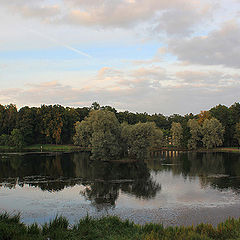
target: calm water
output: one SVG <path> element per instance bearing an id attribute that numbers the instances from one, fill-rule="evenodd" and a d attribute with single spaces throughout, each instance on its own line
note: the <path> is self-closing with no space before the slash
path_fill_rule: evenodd
<path id="1" fill-rule="evenodd" d="M 57 215 L 63 215 L 69 218 L 72 223 L 88 214 L 95 217 L 106 215 L 117 215 L 124 219 L 127 218 L 137 223 L 154 222 L 161 222 L 165 225 L 188 225 L 204 222 L 209 222 L 215 224 L 229 217 L 240 217 L 240 154 L 220 153 L 192 153 L 160 152 L 146 162 L 130 163 L 94 162 L 89 160 L 89 155 L 85 153 L 23 153 L 19 154 L 9 153 L 0 153 L 0 211 L 7 211 L 12 213 L 21 212 L 23 221 L 27 223 L 37 222 L 42 223 Z"/>

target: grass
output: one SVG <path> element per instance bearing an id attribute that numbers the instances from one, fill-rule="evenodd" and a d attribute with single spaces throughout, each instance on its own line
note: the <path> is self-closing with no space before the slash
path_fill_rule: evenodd
<path id="1" fill-rule="evenodd" d="M 42 151 L 68 151 L 77 150 L 81 150 L 82 148 L 77 146 L 71 145 L 62 145 L 46 144 L 35 144 L 37 145 L 33 145 L 25 147 L 24 150 L 41 150 L 42 148 Z"/>
<path id="2" fill-rule="evenodd" d="M 14 150 L 14 147 L 6 146 L 0 146 L 0 150 Z"/>
<path id="3" fill-rule="evenodd" d="M 24 147 L 21 151 L 25 150 L 30 151 L 77 151 L 84 150 L 82 151 L 87 151 L 89 150 L 78 146 L 70 145 L 63 145 L 45 144 L 34 144 L 36 145 L 32 145 Z M 5 146 L 0 146 L 0 150 L 18 150 L 13 147 Z"/>
<path id="4" fill-rule="evenodd" d="M 47 240 L 45 239 L 58 240 L 62 239 L 71 240 L 75 240 L 79 239 L 88 240 L 123 240 L 132 239 L 144 240 L 142 239 L 151 240 L 156 240 L 160 239 L 165 240 L 213 240 L 227 240 L 240 239 L 240 219 L 229 219 L 215 227 L 209 224 L 201 224 L 194 227 L 164 227 L 160 224 L 152 224 L 138 225 L 128 221 L 129 220 L 123 221 L 116 216 L 110 217 L 104 217 L 99 219 L 95 219 L 88 216 L 78 222 L 78 224 L 71 226 L 66 218 L 62 217 L 57 217 L 48 223 L 41 226 L 34 224 L 28 226 L 22 223 L 19 215 L 12 216 L 6 213 L 0 215 L 0 240 Z"/>
<path id="5" fill-rule="evenodd" d="M 224 147 L 215 149 L 214 150 L 222 152 L 240 152 L 240 148 L 238 147 Z"/>

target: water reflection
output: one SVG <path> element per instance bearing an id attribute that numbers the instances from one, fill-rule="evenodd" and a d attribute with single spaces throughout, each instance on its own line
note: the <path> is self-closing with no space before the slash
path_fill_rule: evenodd
<path id="1" fill-rule="evenodd" d="M 3 154 L 0 163 L 0 186 L 4 187 L 13 188 L 17 185 L 22 187 L 26 184 L 33 187 L 38 187 L 44 191 L 59 191 L 67 187 L 73 186 L 77 184 L 85 186 L 85 190 L 79 192 L 98 209 L 114 207 L 120 191 L 130 194 L 141 199 L 147 199 L 155 197 L 157 193 L 161 188 L 160 184 L 153 181 L 150 172 L 145 163 L 141 161 L 132 163 L 89 161 L 89 155 L 85 153 L 61 154 L 54 154 Z"/>
<path id="2" fill-rule="evenodd" d="M 18 186 L 23 187 L 26 185 L 39 188 L 43 191 L 56 192 L 68 187 L 79 185 L 83 186 L 83 190 L 80 191 L 80 195 L 84 196 L 85 200 L 90 201 L 93 206 L 100 210 L 115 207 L 117 200 L 122 192 L 137 199 L 148 200 L 154 199 L 166 183 L 156 180 L 153 176 L 159 176 L 167 172 L 171 173 L 173 177 L 176 176 L 184 178 L 188 182 L 198 179 L 202 189 L 210 187 L 219 191 L 232 190 L 239 195 L 240 191 L 240 155 L 227 153 L 203 153 L 191 152 L 187 153 L 163 152 L 159 152 L 152 155 L 152 157 L 144 162 L 112 162 L 90 161 L 88 153 L 45 153 L 39 154 L 35 153 L 15 154 L 0 154 L 0 187 L 11 188 Z M 158 196 L 159 200 L 163 197 Z"/>
<path id="3" fill-rule="evenodd" d="M 146 160 L 148 168 L 152 169 L 156 173 L 163 171 L 170 171 L 174 175 L 181 175 L 186 179 L 190 179 L 198 177 L 203 188 L 209 186 L 216 189 L 221 190 L 231 189 L 237 193 L 240 193 L 240 154 L 234 153 L 209 152 L 205 153 L 197 152 L 189 152 L 178 154 L 163 152 L 157 157 Z"/>
<path id="4" fill-rule="evenodd" d="M 240 154 L 217 153 L 171 152 L 154 152 L 146 162 L 99 162 L 89 161 L 89 154 L 79 153 L 42 153 L 0 154 L 0 211 L 22 212 L 24 221 L 31 223 L 35 221 L 42 223 L 52 218 L 57 214 L 70 218 L 72 222 L 89 214 L 94 217 L 99 217 L 106 214 L 111 214 L 130 219 L 138 223 L 143 223 L 147 221 L 168 223 L 181 225 L 186 223 L 192 225 L 192 223 L 209 222 L 209 215 L 214 219 L 213 223 L 218 223 L 220 219 L 225 220 L 228 216 L 239 217 L 240 195 Z"/>

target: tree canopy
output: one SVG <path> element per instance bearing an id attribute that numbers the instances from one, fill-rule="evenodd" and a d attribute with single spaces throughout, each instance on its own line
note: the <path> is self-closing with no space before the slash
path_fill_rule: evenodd
<path id="1" fill-rule="evenodd" d="M 178 122 L 174 122 L 172 123 L 171 132 L 172 144 L 176 147 L 181 147 L 182 143 L 183 134 L 183 130 L 181 124 Z"/>
<path id="2" fill-rule="evenodd" d="M 89 107 L 76 108 L 68 107 L 64 107 L 60 105 L 43 105 L 40 107 L 31 107 L 25 106 L 18 110 L 15 104 L 4 105 L 0 105 L 0 145 L 10 145 L 9 140 L 13 129 L 18 129 L 20 132 L 26 145 L 37 144 L 71 144 L 81 138 L 81 142 L 77 142 L 81 146 L 86 147 L 91 145 L 89 135 L 91 129 L 84 126 L 86 118 L 90 117 L 92 111 L 108 111 L 112 113 L 118 121 L 118 125 L 124 123 L 128 124 L 130 128 L 136 124 L 141 123 L 150 123 L 154 122 L 156 127 L 163 135 L 163 142 L 167 145 L 172 134 L 171 130 L 173 122 L 181 124 L 182 129 L 181 140 L 177 144 L 184 148 L 195 148 L 203 147 L 203 134 L 207 134 L 207 131 L 199 133 L 199 129 L 194 133 L 194 127 L 189 124 L 189 120 L 195 119 L 199 124 L 201 128 L 206 120 L 216 119 L 221 123 L 225 130 L 222 142 L 223 146 L 230 147 L 239 146 L 236 127 L 240 120 L 240 103 L 235 103 L 229 107 L 222 105 L 218 105 L 212 108 L 208 111 L 203 111 L 199 114 L 193 115 L 191 113 L 183 116 L 178 114 L 174 114 L 170 116 L 165 116 L 160 113 L 149 114 L 145 112 L 143 113 L 135 113 L 128 111 L 117 111 L 114 107 L 108 106 L 101 106 L 96 101 Z M 125 142 L 122 139 L 120 142 L 121 148 L 126 150 Z M 100 137 L 100 132 L 99 135 L 95 135 L 96 142 Z M 79 123 L 81 124 L 78 130 Z M 201 139 L 199 142 L 199 136 Z"/>
<path id="3" fill-rule="evenodd" d="M 91 149 L 93 159 L 99 159 L 103 160 L 108 159 L 116 159 L 125 154 L 131 157 L 138 159 L 142 158 L 146 156 L 148 152 L 150 147 L 161 146 L 163 138 L 162 130 L 156 128 L 156 124 L 152 122 L 142 123 L 138 123 L 134 125 L 130 125 L 126 122 L 121 125 L 113 112 L 105 110 L 92 110 L 87 118 L 81 122 L 77 122 L 75 127 L 76 133 L 73 138 L 75 145 L 79 145 L 83 147 L 90 147 Z"/>

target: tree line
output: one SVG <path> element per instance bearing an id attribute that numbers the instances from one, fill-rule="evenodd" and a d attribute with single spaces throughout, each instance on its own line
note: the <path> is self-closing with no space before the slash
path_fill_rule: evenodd
<path id="1" fill-rule="evenodd" d="M 126 150 L 126 142 L 134 144 L 131 139 L 137 139 L 136 133 L 137 129 L 145 128 L 146 133 L 150 129 L 155 129 L 151 134 L 152 140 L 155 130 L 158 130 L 158 134 L 162 135 L 162 145 L 172 144 L 184 148 L 196 149 L 200 147 L 209 148 L 222 145 L 227 147 L 240 145 L 240 103 L 235 103 L 229 107 L 222 105 L 218 105 L 212 108 L 208 111 L 203 111 L 195 115 L 191 113 L 183 116 L 178 114 L 174 114 L 170 116 L 165 116 L 159 113 L 152 114 L 144 113 L 134 113 L 127 111 L 119 112 L 114 108 L 110 106 L 101 106 L 95 102 L 89 107 L 76 108 L 64 107 L 60 105 L 43 105 L 40 107 L 31 107 L 25 106 L 18 110 L 15 105 L 0 105 L 0 145 L 20 147 L 25 145 L 42 144 L 73 144 L 78 122 L 84 124 L 94 110 L 105 110 L 114 114 L 119 128 L 115 129 L 116 133 L 124 139 L 122 148 L 129 152 L 132 147 L 128 146 Z M 214 133 L 219 138 L 217 142 L 213 142 L 213 136 L 215 125 L 219 127 L 219 131 Z M 95 140 L 102 137 L 93 134 L 91 141 L 96 142 L 100 147 L 101 141 Z M 92 127 L 100 128 L 104 126 L 94 126 Z M 140 125 L 140 123 L 149 123 L 144 125 Z M 140 144 L 135 141 L 135 144 L 140 146 Z M 144 132 L 144 130 L 139 130 L 139 132 Z M 129 134 L 124 136 L 124 132 Z"/>

